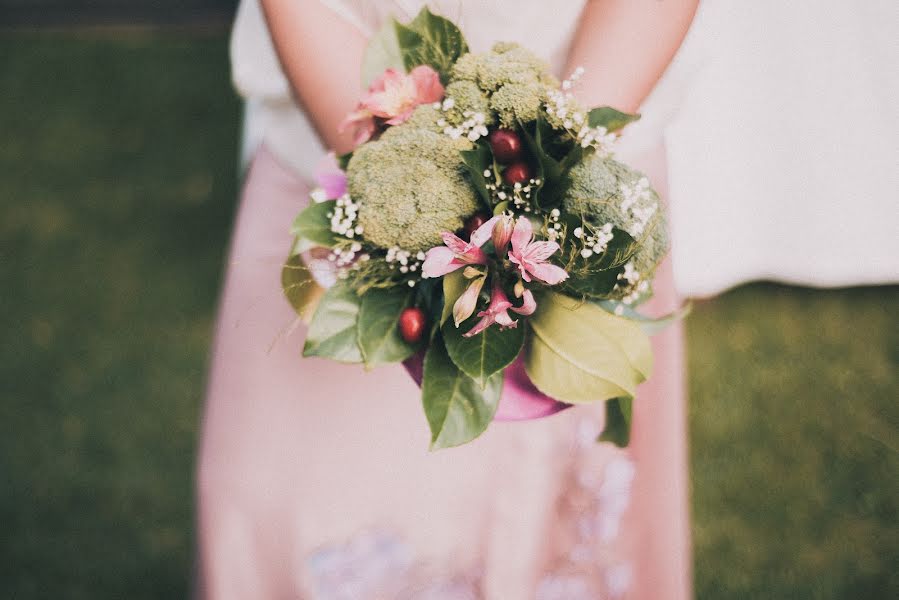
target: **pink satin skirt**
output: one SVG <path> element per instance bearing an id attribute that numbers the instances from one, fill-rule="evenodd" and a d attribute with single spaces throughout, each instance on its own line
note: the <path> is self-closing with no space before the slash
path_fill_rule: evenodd
<path id="1" fill-rule="evenodd" d="M 494 423 L 481 438 L 462 448 L 428 452 L 429 433 L 417 386 L 400 365 L 365 372 L 359 367 L 300 357 L 304 332 L 280 291 L 280 268 L 290 245 L 289 225 L 307 201 L 308 186 L 263 148 L 258 151 L 248 173 L 234 233 L 216 331 L 199 451 L 198 480 L 199 596 L 215 600 L 300 598 L 312 600 L 445 599 L 533 600 L 619 598 L 685 600 L 690 590 L 682 346 L 679 326 L 655 337 L 656 373 L 638 392 L 631 446 L 626 452 L 594 441 L 602 426 L 602 406 L 576 407 L 538 421 Z M 675 304 L 667 268 L 657 286 L 656 311 L 671 308 Z"/>

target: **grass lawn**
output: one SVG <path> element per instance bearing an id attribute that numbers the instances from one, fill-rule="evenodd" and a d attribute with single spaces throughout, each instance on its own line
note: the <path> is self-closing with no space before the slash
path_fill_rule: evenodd
<path id="1" fill-rule="evenodd" d="M 192 564 L 192 467 L 207 351 L 224 251 L 236 195 L 235 161 L 240 106 L 229 88 L 226 38 L 165 35 L 118 37 L 8 34 L 0 39 L 0 316 L 0 597 L 21 599 L 182 598 L 189 593 Z M 899 340 L 894 320 L 899 304 L 899 288 L 813 291 L 759 283 L 698 305 L 689 321 L 694 532 L 697 597 L 704 599 L 899 598 L 897 523 L 899 422 L 896 375 Z"/>

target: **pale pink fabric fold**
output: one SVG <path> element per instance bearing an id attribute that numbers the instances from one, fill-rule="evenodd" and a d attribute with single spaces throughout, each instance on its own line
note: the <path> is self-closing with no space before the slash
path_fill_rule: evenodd
<path id="1" fill-rule="evenodd" d="M 652 382 L 640 390 L 632 451 L 624 452 L 592 442 L 601 427 L 601 407 L 578 407 L 544 419 L 520 423 L 495 423 L 482 438 L 465 447 L 431 453 L 417 386 L 399 365 L 366 373 L 359 367 L 300 357 L 304 328 L 294 327 L 295 317 L 280 291 L 280 266 L 290 245 L 289 224 L 306 201 L 307 187 L 262 148 L 249 169 L 235 229 L 218 320 L 199 452 L 198 481 L 199 586 L 200 596 L 216 600 L 301 598 L 305 599 L 480 598 L 508 600 L 601 598 L 686 598 L 688 590 L 686 483 L 680 330 L 676 327 L 656 340 L 657 368 Z"/>

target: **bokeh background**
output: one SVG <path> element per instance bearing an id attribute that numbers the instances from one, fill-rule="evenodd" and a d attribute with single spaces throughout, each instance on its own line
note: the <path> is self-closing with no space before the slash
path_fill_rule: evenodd
<path id="1" fill-rule="evenodd" d="M 239 184 L 237 164 L 241 107 L 229 84 L 227 39 L 232 0 L 0 0 L 0 509 L 0 597 L 20 599 L 180 598 L 190 595 L 193 564 L 193 468 L 207 357 L 221 272 Z M 696 596 L 701 599 L 899 598 L 899 464 L 898 287 L 814 290 L 757 282 L 697 304 L 688 321 L 693 532 Z"/>

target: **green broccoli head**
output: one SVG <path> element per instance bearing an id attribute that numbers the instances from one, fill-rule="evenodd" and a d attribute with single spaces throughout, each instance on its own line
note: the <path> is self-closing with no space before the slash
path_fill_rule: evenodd
<path id="1" fill-rule="evenodd" d="M 473 112 L 482 112 L 481 104 L 490 109 L 484 112 L 488 123 L 499 122 L 502 127 L 513 127 L 517 121 L 527 122 L 535 120 L 540 108 L 547 100 L 546 86 L 558 86 L 558 81 L 550 74 L 548 65 L 535 55 L 514 43 L 499 43 L 489 52 L 464 54 L 456 63 L 452 72 L 452 82 L 447 89 L 447 97 L 453 97 L 458 106 L 460 102 L 452 88 L 465 89 L 465 98 L 482 98 L 483 102 L 467 101 L 470 106 L 479 105 Z M 479 94 L 472 92 L 475 87 Z"/>
<path id="2" fill-rule="evenodd" d="M 573 167 L 570 172 L 570 185 L 563 199 L 563 206 L 569 212 L 582 216 L 589 224 L 599 227 L 607 223 L 629 232 L 634 232 L 641 246 L 633 259 L 634 266 L 644 279 L 651 277 L 660 261 L 668 253 L 669 241 L 663 206 L 656 192 L 649 188 L 645 196 L 635 202 L 626 211 L 621 208 L 625 199 L 621 185 L 633 187 L 646 176 L 606 156 L 593 155 Z M 638 220 L 633 210 L 643 210 L 653 205 L 658 207 L 639 232 L 633 227 Z"/>
<path id="3" fill-rule="evenodd" d="M 389 128 L 378 140 L 362 145 L 355 150 L 347 170 L 349 195 L 359 204 L 357 224 L 363 227 L 362 238 L 381 248 L 399 247 L 411 251 L 425 250 L 442 243 L 440 232 L 460 230 L 466 218 L 479 209 L 477 195 L 464 175 L 464 168 L 459 151 L 472 148 L 472 143 L 463 138 L 453 140 L 430 129 L 416 127 L 414 117 L 409 122 Z"/>

